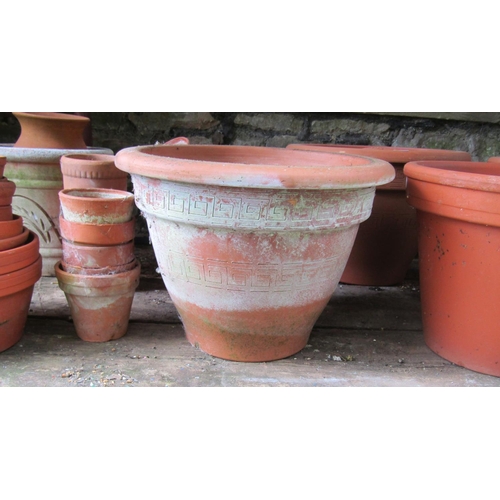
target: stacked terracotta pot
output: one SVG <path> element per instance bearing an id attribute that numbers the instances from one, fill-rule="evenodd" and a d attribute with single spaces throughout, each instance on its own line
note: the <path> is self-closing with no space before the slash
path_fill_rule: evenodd
<path id="1" fill-rule="evenodd" d="M 91 342 L 103 342 L 120 338 L 126 333 L 135 290 L 139 283 L 140 265 L 134 255 L 135 220 L 133 215 L 135 206 L 133 195 L 125 191 L 94 188 L 80 189 L 63 189 L 59 194 L 61 209 L 59 223 L 62 240 L 62 260 L 56 264 L 55 271 L 60 287 L 65 293 L 71 312 L 77 334 L 83 340 Z"/>
<path id="2" fill-rule="evenodd" d="M 3 176 L 6 158 L 0 156 L 0 352 L 12 347 L 21 339 L 26 322 L 34 286 L 41 276 L 42 266 L 42 261 L 39 251 L 39 240 L 36 234 L 23 227 L 23 218 L 12 213 L 12 200 L 16 187 L 14 183 Z"/>

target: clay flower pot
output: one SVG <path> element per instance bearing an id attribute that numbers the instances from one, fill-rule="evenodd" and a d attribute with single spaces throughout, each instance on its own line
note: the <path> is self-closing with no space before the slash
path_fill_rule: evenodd
<path id="1" fill-rule="evenodd" d="M 0 156 L 0 178 L 1 180 L 4 175 L 4 169 L 6 162 L 6 157 L 4 156 Z"/>
<path id="2" fill-rule="evenodd" d="M 62 260 L 66 265 L 78 268 L 96 270 L 113 266 L 122 266 L 128 264 L 135 260 L 134 249 L 134 240 L 118 245 L 107 245 L 103 246 L 76 244 L 63 239 L 62 244 Z"/>
<path id="3" fill-rule="evenodd" d="M 0 251 L 0 275 L 5 275 L 26 267 L 34 263 L 39 258 L 39 240 L 36 234 L 29 232 L 28 238 L 26 243 L 17 247 L 2 251 Z"/>
<path id="4" fill-rule="evenodd" d="M 33 113 L 19 112 L 12 113 L 18 120 L 21 126 L 21 133 L 14 146 L 22 148 L 77 149 L 83 149 L 87 147 L 83 136 L 85 129 L 90 122 L 90 118 L 70 114 L 60 113 L 32 112 Z"/>
<path id="5" fill-rule="evenodd" d="M 86 268 L 78 266 L 71 265 L 61 260 L 61 268 L 66 272 L 72 274 L 77 274 L 89 276 L 115 275 L 121 273 L 132 270 L 136 267 L 136 261 L 134 257 L 134 260 L 126 264 L 116 265 L 109 265 L 98 268 Z"/>
<path id="6" fill-rule="evenodd" d="M 3 207 L 7 206 L 11 206 L 12 202 L 13 196 L 16 190 L 16 184 L 9 180 L 4 177 L 3 179 L 0 179 L 0 206 Z"/>
<path id="7" fill-rule="evenodd" d="M 140 265 L 137 261 L 133 270 L 114 275 L 99 276 L 90 276 L 66 273 L 59 262 L 54 269 L 60 287 L 64 292 L 69 305 L 77 335 L 83 340 L 89 342 L 104 342 L 121 338 L 126 334 L 135 291 L 139 283 L 140 273 Z"/>
<path id="8" fill-rule="evenodd" d="M 0 221 L 8 221 L 12 219 L 13 217 L 12 206 L 10 205 L 6 205 L 8 206 L 0 206 Z"/>
<path id="9" fill-rule="evenodd" d="M 4 351 L 14 345 L 21 339 L 26 322 L 33 292 L 34 284 L 41 278 L 42 258 L 38 255 L 38 259 L 30 265 L 6 274 L 0 274 L 0 352 Z"/>
<path id="10" fill-rule="evenodd" d="M 68 189 L 62 190 L 59 194 L 62 215 L 66 221 L 84 224 L 119 224 L 128 222 L 132 220 L 135 206 L 134 201 L 134 196 L 130 193 L 124 191 L 105 189 L 90 188 L 86 189 Z"/>
<path id="11" fill-rule="evenodd" d="M 408 202 L 417 209 L 419 228 L 420 281 L 424 336 L 426 344 L 440 356 L 458 365 L 486 374 L 500 376 L 500 287 L 499 251 L 500 247 L 500 166 L 493 162 L 416 162 L 405 165 L 405 173 L 408 178 Z"/>
<path id="12" fill-rule="evenodd" d="M 20 235 L 23 231 L 23 221 L 22 217 L 18 216 L 14 216 L 11 220 L 4 221 L 0 221 L 0 240 L 13 237 Z"/>
<path id="13" fill-rule="evenodd" d="M 0 239 L 0 252 L 16 248 L 24 244 L 28 239 L 30 232 L 27 228 L 23 228 L 21 233 L 17 235 L 7 238 Z"/>
<path id="14" fill-rule="evenodd" d="M 127 191 L 128 175 L 115 167 L 114 155 L 79 154 L 77 155 L 66 155 L 61 158 L 61 167 L 64 189 L 100 188 Z"/>
<path id="15" fill-rule="evenodd" d="M 391 182 L 382 186 L 378 186 L 370 219 L 361 224 L 350 256 L 340 282 L 350 284 L 372 286 L 389 286 L 402 284 L 413 259 L 417 256 L 418 241 L 417 221 L 415 211 L 406 201 L 406 179 L 402 169 L 407 162 L 423 160 L 463 160 L 468 161 L 472 158 L 468 153 L 459 151 L 418 148 L 372 146 L 358 146 L 327 144 L 294 144 L 288 146 L 289 149 L 352 154 L 381 159 L 390 162 L 396 170 L 396 178 Z"/>
<path id="16" fill-rule="evenodd" d="M 59 222 L 61 235 L 63 239 L 69 242 L 84 245 L 91 245 L 104 246 L 119 245 L 127 243 L 133 240 L 135 236 L 135 219 L 119 224 L 84 224 L 68 221 L 61 216 Z"/>
<path id="17" fill-rule="evenodd" d="M 334 292 L 355 238 L 359 223 L 369 218 L 376 185 L 386 183 L 394 178 L 394 169 L 384 161 L 344 155 L 331 155 L 272 148 L 233 146 L 182 146 L 147 146 L 122 150 L 116 156 L 116 166 L 131 174 L 137 205 L 146 217 L 153 246 L 165 284 L 181 317 L 188 341 L 213 356 L 238 361 L 267 361 L 287 357 L 301 350 L 307 343 L 312 327 Z"/>

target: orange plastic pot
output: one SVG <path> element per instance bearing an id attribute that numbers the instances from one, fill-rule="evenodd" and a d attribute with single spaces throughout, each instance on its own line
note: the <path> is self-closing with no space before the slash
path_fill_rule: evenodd
<path id="1" fill-rule="evenodd" d="M 416 162 L 405 165 L 405 173 L 408 178 L 408 202 L 416 208 L 419 226 L 420 283 L 424 334 L 425 341 L 432 350 L 444 358 L 458 365 L 486 374 L 500 376 L 500 268 L 499 264 L 500 244 L 500 166 L 492 162 Z"/>
<path id="2" fill-rule="evenodd" d="M 135 206 L 133 194 L 123 191 L 107 189 L 91 188 L 85 189 L 65 189 L 58 193 L 61 207 L 61 214 L 67 221 L 83 224 L 118 224 L 125 223 L 132 220 Z"/>
<path id="3" fill-rule="evenodd" d="M 100 188 L 127 191 L 128 175 L 120 170 L 116 168 L 113 155 L 88 154 L 79 154 L 77 155 L 65 155 L 61 157 L 61 169 L 63 176 L 63 181 L 64 189 Z"/>
<path id="4" fill-rule="evenodd" d="M 140 277 L 140 265 L 137 261 L 135 266 L 132 270 L 118 274 L 91 276 L 66 273 L 59 262 L 54 269 L 60 287 L 64 292 L 68 302 L 77 335 L 83 340 L 89 342 L 105 342 L 123 337 L 127 332 L 130 314 L 134 296 Z"/>
<path id="5" fill-rule="evenodd" d="M 17 247 L 2 251 L 0 251 L 0 275 L 4 275 L 18 270 L 27 267 L 37 260 L 39 256 L 39 240 L 36 234 L 29 231 L 28 238 L 26 243 Z"/>
<path id="6" fill-rule="evenodd" d="M 96 245 L 101 246 L 120 245 L 132 241 L 135 236 L 135 218 L 127 222 L 118 224 L 83 224 L 67 221 L 62 215 L 59 220 L 60 230 L 62 238 L 70 242 L 86 245 Z"/>
<path id="7" fill-rule="evenodd" d="M 472 158 L 468 153 L 460 151 L 416 148 L 373 146 L 359 146 L 324 144 L 294 144 L 287 147 L 296 150 L 305 150 L 352 154 L 381 159 L 390 162 L 396 170 L 396 177 L 392 182 L 378 187 L 374 201 L 372 213 L 369 219 L 361 224 L 350 256 L 340 281 L 348 284 L 378 286 L 389 286 L 401 284 L 404 280 L 411 263 L 417 254 L 418 242 L 417 220 L 414 208 L 406 202 L 406 179 L 402 168 L 407 162 L 425 160 L 447 160 L 468 161 Z"/>
<path id="8" fill-rule="evenodd" d="M 165 284 L 182 320 L 188 341 L 211 355 L 237 361 L 268 361 L 287 357 L 301 350 L 306 344 L 314 324 L 335 290 L 353 244 L 359 224 L 370 216 L 376 185 L 387 183 L 395 177 L 391 164 L 379 160 L 346 155 L 335 155 L 248 146 L 183 146 L 147 146 L 122 150 L 116 156 L 116 166 L 131 174 L 137 204 L 146 218 L 153 247 Z"/>
<path id="9" fill-rule="evenodd" d="M 35 283 L 40 279 L 42 268 L 42 259 L 39 255 L 37 260 L 27 267 L 5 274 L 0 274 L 0 352 L 4 351 L 17 343 L 22 337 L 28 314 Z"/>
<path id="10" fill-rule="evenodd" d="M 113 266 L 119 266 L 128 264 L 135 259 L 134 250 L 134 240 L 120 245 L 109 245 L 105 246 L 85 245 L 73 243 L 63 239 L 62 242 L 63 262 L 70 266 L 86 269 L 98 269 Z"/>

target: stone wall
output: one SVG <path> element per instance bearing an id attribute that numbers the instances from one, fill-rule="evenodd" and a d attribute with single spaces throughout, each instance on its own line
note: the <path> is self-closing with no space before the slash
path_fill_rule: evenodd
<path id="1" fill-rule="evenodd" d="M 401 146 L 464 150 L 469 152 L 475 160 L 485 160 L 491 156 L 500 156 L 500 113 L 281 113 L 244 113 L 175 112 L 169 113 L 127 112 L 91 113 L 93 138 L 93 145 L 107 147 L 116 152 L 125 147 L 163 142 L 175 136 L 187 136 L 193 144 L 230 144 L 284 147 L 291 142 L 332 142 L 344 144 Z M 10 143 L 15 141 L 19 134 L 19 125 L 11 113 L 1 112 L 0 117 L 0 143 Z"/>

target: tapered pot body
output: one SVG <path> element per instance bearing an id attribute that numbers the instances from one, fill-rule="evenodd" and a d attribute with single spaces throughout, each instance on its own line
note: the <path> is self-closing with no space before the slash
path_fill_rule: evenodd
<path id="1" fill-rule="evenodd" d="M 17 186 L 12 201 L 12 207 L 13 213 L 22 216 L 26 227 L 36 233 L 40 241 L 40 250 L 43 260 L 42 275 L 47 276 L 54 276 L 54 266 L 61 258 L 62 253 L 59 226 L 59 219 L 60 209 L 58 193 L 63 187 L 60 159 L 62 155 L 74 153 L 112 153 L 111 150 L 100 148 L 88 148 L 81 150 L 28 148 L 14 147 L 10 145 L 0 145 L 0 155 L 7 156 L 7 163 L 5 169 L 5 176 Z"/>
<path id="2" fill-rule="evenodd" d="M 417 210 L 419 229 L 420 282 L 424 335 L 425 341 L 432 350 L 447 360 L 475 371 L 500 377 L 500 310 L 498 306 L 500 299 L 500 268 L 499 264 L 500 240 L 500 165 L 476 162 L 417 162 L 408 164 L 405 169 L 408 180 L 408 200 Z"/>
<path id="3" fill-rule="evenodd" d="M 114 275 L 98 275 L 92 276 L 67 273 L 62 268 L 59 262 L 55 267 L 55 273 L 60 287 L 64 292 L 68 302 L 77 335 L 83 340 L 89 342 L 104 342 L 121 338 L 126 334 L 135 291 L 139 283 L 140 275 L 140 265 L 137 261 L 135 266 L 132 270 Z"/>
<path id="4" fill-rule="evenodd" d="M 6 157 L 4 156 L 0 156 L 0 181 L 4 175 L 4 170 L 6 162 Z"/>
<path id="5" fill-rule="evenodd" d="M 163 279 L 181 318 L 190 343 L 215 356 L 236 361 L 268 361 L 290 356 L 305 347 L 312 328 L 334 291 L 349 255 L 359 224 L 370 215 L 376 183 L 386 182 L 394 177 L 394 171 L 388 163 L 343 155 L 332 156 L 265 148 L 226 146 L 160 146 L 124 150 L 117 155 L 117 166 L 131 173 L 137 204 L 146 218 L 153 246 Z M 360 166 L 367 163 L 369 175 L 359 177 Z"/>
<path id="6" fill-rule="evenodd" d="M 404 166 L 407 162 L 422 160 L 471 160 L 470 154 L 460 151 L 414 148 L 374 146 L 357 146 L 325 144 L 294 144 L 287 147 L 293 149 L 355 154 L 385 160 L 392 164 L 396 172 L 396 177 L 392 182 L 377 187 L 372 213 L 369 219 L 361 224 L 350 256 L 340 281 L 349 284 L 377 286 L 388 286 L 401 284 L 418 250 L 418 241 L 417 220 L 415 210 L 406 201 L 406 178 L 403 171 Z"/>

